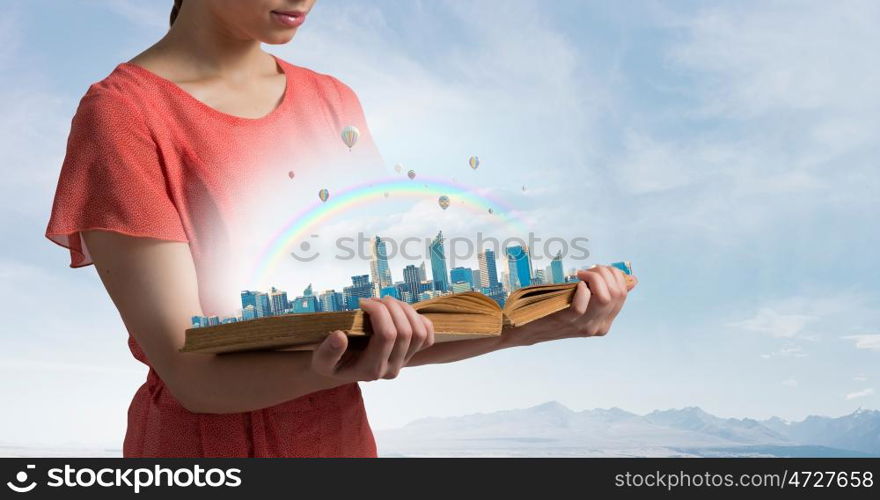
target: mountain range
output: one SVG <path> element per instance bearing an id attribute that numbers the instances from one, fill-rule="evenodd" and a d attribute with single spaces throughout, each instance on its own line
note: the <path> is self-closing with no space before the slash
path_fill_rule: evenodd
<path id="1" fill-rule="evenodd" d="M 880 457 L 880 410 L 860 410 L 838 418 L 810 416 L 800 422 L 789 422 L 776 417 L 764 420 L 715 417 L 697 407 L 654 411 L 643 416 L 617 408 L 574 411 L 555 401 L 528 408 L 452 417 L 419 419 L 401 428 L 375 432 L 380 456 L 568 456 L 707 457 L 730 456 L 775 457 Z"/>

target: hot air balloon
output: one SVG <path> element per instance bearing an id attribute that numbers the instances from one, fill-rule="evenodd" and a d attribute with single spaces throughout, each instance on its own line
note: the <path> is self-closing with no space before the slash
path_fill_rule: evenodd
<path id="1" fill-rule="evenodd" d="M 394 166 L 395 172 L 399 174 L 402 171 L 403 167 L 402 165 L 398 163 Z"/>
<path id="2" fill-rule="evenodd" d="M 526 191 L 526 187 L 524 184 L 522 187 L 522 191 Z"/>
<path id="3" fill-rule="evenodd" d="M 449 197 L 445 195 L 441 195 L 438 200 L 438 203 L 440 207 L 444 210 L 445 210 L 449 207 L 450 203 L 450 201 Z"/>
<path id="4" fill-rule="evenodd" d="M 289 171 L 288 173 L 288 177 L 291 179 L 292 179 L 296 176 L 295 175 L 294 171 Z"/>
<path id="5" fill-rule="evenodd" d="M 348 146 L 349 150 L 355 145 L 359 137 L 359 130 L 354 126 L 351 125 L 344 128 L 341 133 L 341 137 L 346 146 Z"/>
<path id="6" fill-rule="evenodd" d="M 389 193 L 387 192 L 385 192 L 384 195 L 385 198 L 389 197 Z"/>
<path id="7" fill-rule="evenodd" d="M 322 202 L 326 202 L 329 197 L 329 191 L 326 189 L 321 189 L 318 194 L 319 197 Z"/>
<path id="8" fill-rule="evenodd" d="M 471 156 L 468 162 L 471 168 L 475 170 L 478 168 L 480 162 L 478 157 L 476 156 Z"/>
<path id="9" fill-rule="evenodd" d="M 493 208 L 489 208 L 488 211 L 489 214 L 494 214 L 494 212 Z"/>
<path id="10" fill-rule="evenodd" d="M 408 178 L 411 180 L 415 178 L 416 176 L 416 174 L 414 170 L 409 170 L 407 173 Z"/>

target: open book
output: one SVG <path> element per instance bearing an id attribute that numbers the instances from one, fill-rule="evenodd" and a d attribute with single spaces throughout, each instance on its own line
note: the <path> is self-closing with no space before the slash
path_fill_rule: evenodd
<path id="1" fill-rule="evenodd" d="M 559 311 L 570 306 L 578 282 L 568 282 L 563 284 L 536 285 L 518 289 L 510 294 L 503 309 L 492 299 L 478 292 L 465 292 L 437 297 L 413 304 L 413 308 L 430 319 L 435 327 L 435 342 L 440 342 L 499 336 L 505 326 L 516 327 Z M 181 352 L 219 353 L 255 350 L 299 350 L 315 348 L 331 331 L 342 330 L 352 340 L 370 335 L 371 330 L 367 315 L 361 310 L 347 311 L 289 314 L 196 328 L 186 329 L 185 342 Z M 633 282 L 628 275 L 628 287 L 632 288 Z"/>

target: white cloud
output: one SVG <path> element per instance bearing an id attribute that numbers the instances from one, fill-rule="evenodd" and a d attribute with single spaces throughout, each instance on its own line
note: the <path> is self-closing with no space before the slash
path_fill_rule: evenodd
<path id="1" fill-rule="evenodd" d="M 696 16 L 683 21 L 689 41 L 675 47 L 669 56 L 672 60 L 697 72 L 710 73 L 715 77 L 705 96 L 707 111 L 736 116 L 751 117 L 784 111 L 841 109 L 867 115 L 866 108 L 880 105 L 880 97 L 873 90 L 880 86 L 880 68 L 877 53 L 874 49 L 880 42 L 875 22 L 880 18 L 880 5 L 869 0 L 830 4 L 822 1 L 804 2 L 785 1 L 759 2 L 760 10 L 744 2 L 705 9 Z"/>
<path id="2" fill-rule="evenodd" d="M 584 185 L 592 181 L 583 159 L 593 147 L 591 130 L 600 111 L 589 103 L 606 92 L 595 82 L 583 78 L 581 68 L 587 62 L 582 51 L 545 23 L 539 2 L 507 2 L 502 10 L 490 4 L 453 2 L 400 4 L 396 17 L 372 4 L 348 4 L 328 11 L 318 4 L 314 17 L 289 46 L 269 48 L 294 63 L 332 74 L 350 85 L 360 96 L 368 121 L 389 168 L 398 161 L 426 176 L 471 178 L 478 185 L 514 190 L 522 185 L 564 187 L 566 183 L 557 181 L 567 175 L 567 182 Z M 468 36 L 460 41 L 446 35 L 447 42 L 423 49 L 423 36 L 436 28 L 437 16 L 447 17 Z M 534 210 L 545 229 L 549 223 L 571 228 L 542 210 Z M 482 166 L 475 173 L 467 170 L 466 161 L 469 154 L 479 154 Z M 517 36 L 510 37 L 511 25 L 517 25 Z M 554 168 L 533 168 L 550 164 Z"/>
<path id="3" fill-rule="evenodd" d="M 875 392 L 873 388 L 865 388 L 867 389 L 846 394 L 844 398 L 848 400 L 866 397 L 871 395 Z"/>
<path id="4" fill-rule="evenodd" d="M 806 357 L 807 355 L 800 346 L 788 346 L 773 352 L 760 355 L 764 359 L 769 359 L 781 357 L 790 358 L 799 358 Z"/>
<path id="5" fill-rule="evenodd" d="M 7 217 L 0 227 L 7 224 L 13 214 L 32 215 L 36 213 L 49 213 L 45 200 L 56 180 L 65 148 L 67 129 L 69 122 L 63 99 L 44 89 L 40 79 L 46 76 L 27 68 L 22 69 L 20 64 L 22 35 L 20 27 L 23 23 L 15 10 L 5 12 L 0 22 L 0 73 L 16 74 L 17 78 L 3 78 L 0 82 L 0 107 L 3 111 L 3 117 L 0 121 L 0 149 L 3 153 L 3 181 L 0 185 L 0 195 Z"/>
<path id="6" fill-rule="evenodd" d="M 727 322 L 725 326 L 766 334 L 771 337 L 784 338 L 797 338 L 801 340 L 818 340 L 820 333 L 828 330 L 839 331 L 841 325 L 849 325 L 861 322 L 874 322 L 877 317 L 876 307 L 870 295 L 856 290 L 842 290 L 832 294 L 826 291 L 779 298 L 768 298 L 763 300 L 767 305 L 760 306 L 745 318 Z M 863 336 L 868 341 L 869 336 Z"/>
<path id="7" fill-rule="evenodd" d="M 796 336 L 804 330 L 804 328 L 816 319 L 814 315 L 800 314 L 785 314 L 768 307 L 765 307 L 758 310 L 756 314 L 751 318 L 740 321 L 728 323 L 728 326 L 739 328 L 760 333 L 764 333 L 774 337 L 791 338 Z"/>
<path id="8" fill-rule="evenodd" d="M 865 349 L 869 350 L 880 351 L 880 334 L 866 334 L 862 335 L 845 336 L 842 338 L 856 341 L 854 346 L 858 349 Z"/>
<path id="9" fill-rule="evenodd" d="M 787 387 L 791 387 L 793 388 L 798 386 L 798 382 L 796 379 L 792 378 L 788 378 L 782 382 L 782 385 Z"/>
<path id="10" fill-rule="evenodd" d="M 632 196 L 653 195 L 642 202 L 642 233 L 661 226 L 667 233 L 675 228 L 693 238 L 711 238 L 713 242 L 739 246 L 750 236 L 765 235 L 796 214 L 845 208 L 863 214 L 877 209 L 880 200 L 874 195 L 880 187 L 876 166 L 880 131 L 880 54 L 872 48 L 880 45 L 880 5 L 870 1 L 851 1 L 846 3 L 773 1 L 714 4 L 680 14 L 668 14 L 661 21 L 676 40 L 664 50 L 667 64 L 662 81 L 675 77 L 676 88 L 667 90 L 682 104 L 664 103 L 664 113 L 645 118 L 643 109 L 621 110 L 631 127 L 622 150 L 608 152 L 618 187 Z"/>

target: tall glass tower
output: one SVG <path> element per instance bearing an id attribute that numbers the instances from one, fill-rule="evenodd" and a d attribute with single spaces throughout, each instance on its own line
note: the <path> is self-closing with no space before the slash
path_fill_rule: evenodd
<path id="1" fill-rule="evenodd" d="M 565 282 L 562 262 L 561 249 L 557 254 L 552 260 L 550 266 L 551 274 L 548 278 L 550 279 L 552 283 L 561 283 Z"/>
<path id="2" fill-rule="evenodd" d="M 463 267 L 456 267 L 450 270 L 450 279 L 453 286 L 457 283 L 467 283 L 470 290 L 474 287 L 473 274 L 473 270 L 469 268 Z"/>
<path id="3" fill-rule="evenodd" d="M 255 317 L 259 318 L 260 317 L 270 316 L 272 313 L 269 295 L 263 292 L 255 291 L 245 290 L 241 292 L 241 301 L 243 309 L 253 305 Z"/>
<path id="4" fill-rule="evenodd" d="M 375 236 L 371 241 L 371 260 L 370 264 L 371 272 L 371 279 L 373 283 L 375 296 L 379 297 L 382 289 L 393 285 L 391 274 L 387 258 L 386 243 L 379 236 Z"/>
<path id="5" fill-rule="evenodd" d="M 449 281 L 442 235 L 442 231 L 440 231 L 430 244 L 430 256 L 432 272 L 432 277 L 434 284 L 434 289 L 440 291 L 445 292 L 449 291 Z"/>
<path id="6" fill-rule="evenodd" d="M 419 285 L 421 281 L 420 271 L 419 268 L 413 265 L 408 265 L 404 268 L 403 272 L 405 288 L 409 293 L 409 297 L 403 297 L 405 298 L 409 298 L 409 302 L 417 302 L 419 294 Z"/>
<path id="7" fill-rule="evenodd" d="M 495 251 L 487 249 L 479 253 L 478 259 L 480 274 L 480 286 L 483 288 L 488 288 L 493 287 L 499 284 L 496 266 L 496 260 Z"/>
<path id="8" fill-rule="evenodd" d="M 531 259 L 527 248 L 520 245 L 505 248 L 508 259 L 508 264 L 511 286 L 511 291 L 531 285 L 532 281 L 532 270 Z"/>

